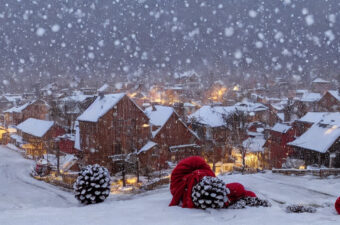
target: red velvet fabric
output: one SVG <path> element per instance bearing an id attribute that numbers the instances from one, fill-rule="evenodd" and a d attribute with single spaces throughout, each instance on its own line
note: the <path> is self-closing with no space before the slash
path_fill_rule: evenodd
<path id="1" fill-rule="evenodd" d="M 251 191 L 246 190 L 242 184 L 238 183 L 228 183 L 230 184 L 226 184 L 226 186 L 229 190 L 230 192 L 227 196 L 229 200 L 229 201 L 224 204 L 227 206 L 236 202 L 242 198 L 247 197 L 257 197 L 255 193 Z"/>
<path id="2" fill-rule="evenodd" d="M 257 197 L 255 193 L 251 191 L 247 191 L 246 189 L 245 196 L 246 197 Z"/>
<path id="3" fill-rule="evenodd" d="M 193 186 L 197 184 L 204 176 L 210 176 L 215 177 L 215 175 L 208 164 L 206 163 L 204 159 L 198 156 L 193 156 L 185 159 L 179 162 L 178 164 L 172 172 L 171 177 L 170 190 L 173 197 L 171 202 L 169 206 L 173 206 L 178 205 L 181 203 L 183 208 L 194 208 L 194 204 L 191 197 L 192 191 Z"/>
<path id="4" fill-rule="evenodd" d="M 335 208 L 339 215 L 340 213 L 340 197 L 336 200 L 335 204 Z"/>
<path id="5" fill-rule="evenodd" d="M 241 198 L 245 196 L 245 193 L 246 191 L 243 185 L 239 183 L 230 183 L 225 186 L 229 189 L 230 193 L 227 195 L 230 202 L 233 203 L 240 199 Z"/>

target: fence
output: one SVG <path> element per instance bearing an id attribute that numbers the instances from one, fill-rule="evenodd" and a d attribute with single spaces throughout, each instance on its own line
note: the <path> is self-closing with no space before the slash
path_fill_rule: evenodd
<path id="1" fill-rule="evenodd" d="M 335 176 L 340 175 L 340 168 L 326 168 L 324 169 L 272 169 L 272 173 L 278 173 L 286 175 L 295 175 L 300 176 L 309 175 L 318 176 L 322 178 L 325 177 L 333 175 Z"/>

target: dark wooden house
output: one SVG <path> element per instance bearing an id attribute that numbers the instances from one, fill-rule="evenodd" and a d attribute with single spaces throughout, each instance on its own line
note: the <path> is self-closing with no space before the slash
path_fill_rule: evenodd
<path id="1" fill-rule="evenodd" d="M 294 140 L 294 130 L 292 127 L 285 124 L 277 123 L 270 130 L 269 137 L 265 143 L 265 147 L 268 148 L 269 154 L 269 164 L 271 168 L 281 168 L 283 163 L 286 161 L 287 157 L 289 157 L 292 152 L 292 148 L 286 144 Z"/>
<path id="2" fill-rule="evenodd" d="M 201 154 L 201 150 L 199 144 L 199 139 L 193 131 L 189 129 L 176 112 L 172 107 L 159 105 L 154 105 L 145 109 L 145 113 L 150 120 L 150 126 L 152 138 L 151 137 L 152 142 L 157 143 L 153 147 L 153 151 L 146 152 L 144 153 L 149 155 L 148 159 L 149 163 L 153 161 L 150 159 L 150 155 L 154 157 L 154 169 L 159 169 L 166 168 L 168 160 L 175 163 L 187 157 Z"/>
<path id="3" fill-rule="evenodd" d="M 17 126 L 17 130 L 19 135 L 21 136 L 24 143 L 21 147 L 26 150 L 26 156 L 34 158 L 39 158 L 48 153 L 54 153 L 57 147 L 55 143 L 55 137 L 65 134 L 65 131 L 59 126 L 52 121 L 41 120 L 33 118 L 29 118 Z"/>
<path id="4" fill-rule="evenodd" d="M 93 164 L 97 163 L 106 167 L 113 173 L 118 171 L 118 166 L 114 163 L 112 158 L 121 158 L 131 153 L 135 153 L 145 145 L 150 138 L 150 129 L 148 124 L 149 120 L 142 110 L 126 95 L 123 93 L 116 93 L 118 94 L 101 95 L 78 117 L 79 127 L 77 128 L 78 134 L 76 134 L 76 145 L 80 150 L 80 157 L 83 164 Z"/>
<path id="5" fill-rule="evenodd" d="M 36 101 L 26 103 L 20 106 L 16 107 L 14 107 L 5 111 L 4 112 L 4 120 L 5 126 L 13 125 L 17 125 L 22 122 L 28 119 L 29 118 L 33 118 L 41 120 L 45 120 L 49 119 L 49 110 L 50 108 L 48 104 L 43 100 L 34 100 Z"/>
<path id="6" fill-rule="evenodd" d="M 319 101 L 318 104 L 318 110 L 321 112 L 340 112 L 340 90 L 329 90 L 331 91 L 327 91 Z"/>
<path id="7" fill-rule="evenodd" d="M 314 165 L 330 167 L 340 168 L 340 113 L 331 113 L 324 116 L 320 121 L 316 123 L 312 126 L 304 133 L 294 141 L 289 143 L 290 146 L 294 147 L 294 157 L 305 161 L 305 166 Z"/>

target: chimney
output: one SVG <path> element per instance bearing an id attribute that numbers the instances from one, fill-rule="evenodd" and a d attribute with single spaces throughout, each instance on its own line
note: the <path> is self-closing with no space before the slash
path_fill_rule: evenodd
<path id="1" fill-rule="evenodd" d="M 155 108 L 156 103 L 154 102 L 151 103 L 152 111 L 157 111 L 156 106 Z"/>
<path id="2" fill-rule="evenodd" d="M 103 99 L 104 97 L 104 92 L 102 91 L 101 90 L 98 94 L 100 99 Z"/>

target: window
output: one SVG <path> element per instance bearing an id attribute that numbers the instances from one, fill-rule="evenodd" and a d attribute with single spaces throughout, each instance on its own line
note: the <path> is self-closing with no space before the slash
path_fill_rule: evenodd
<path id="1" fill-rule="evenodd" d="M 115 144 L 115 154 L 122 154 L 121 144 L 120 143 L 116 143 L 118 144 Z"/>

